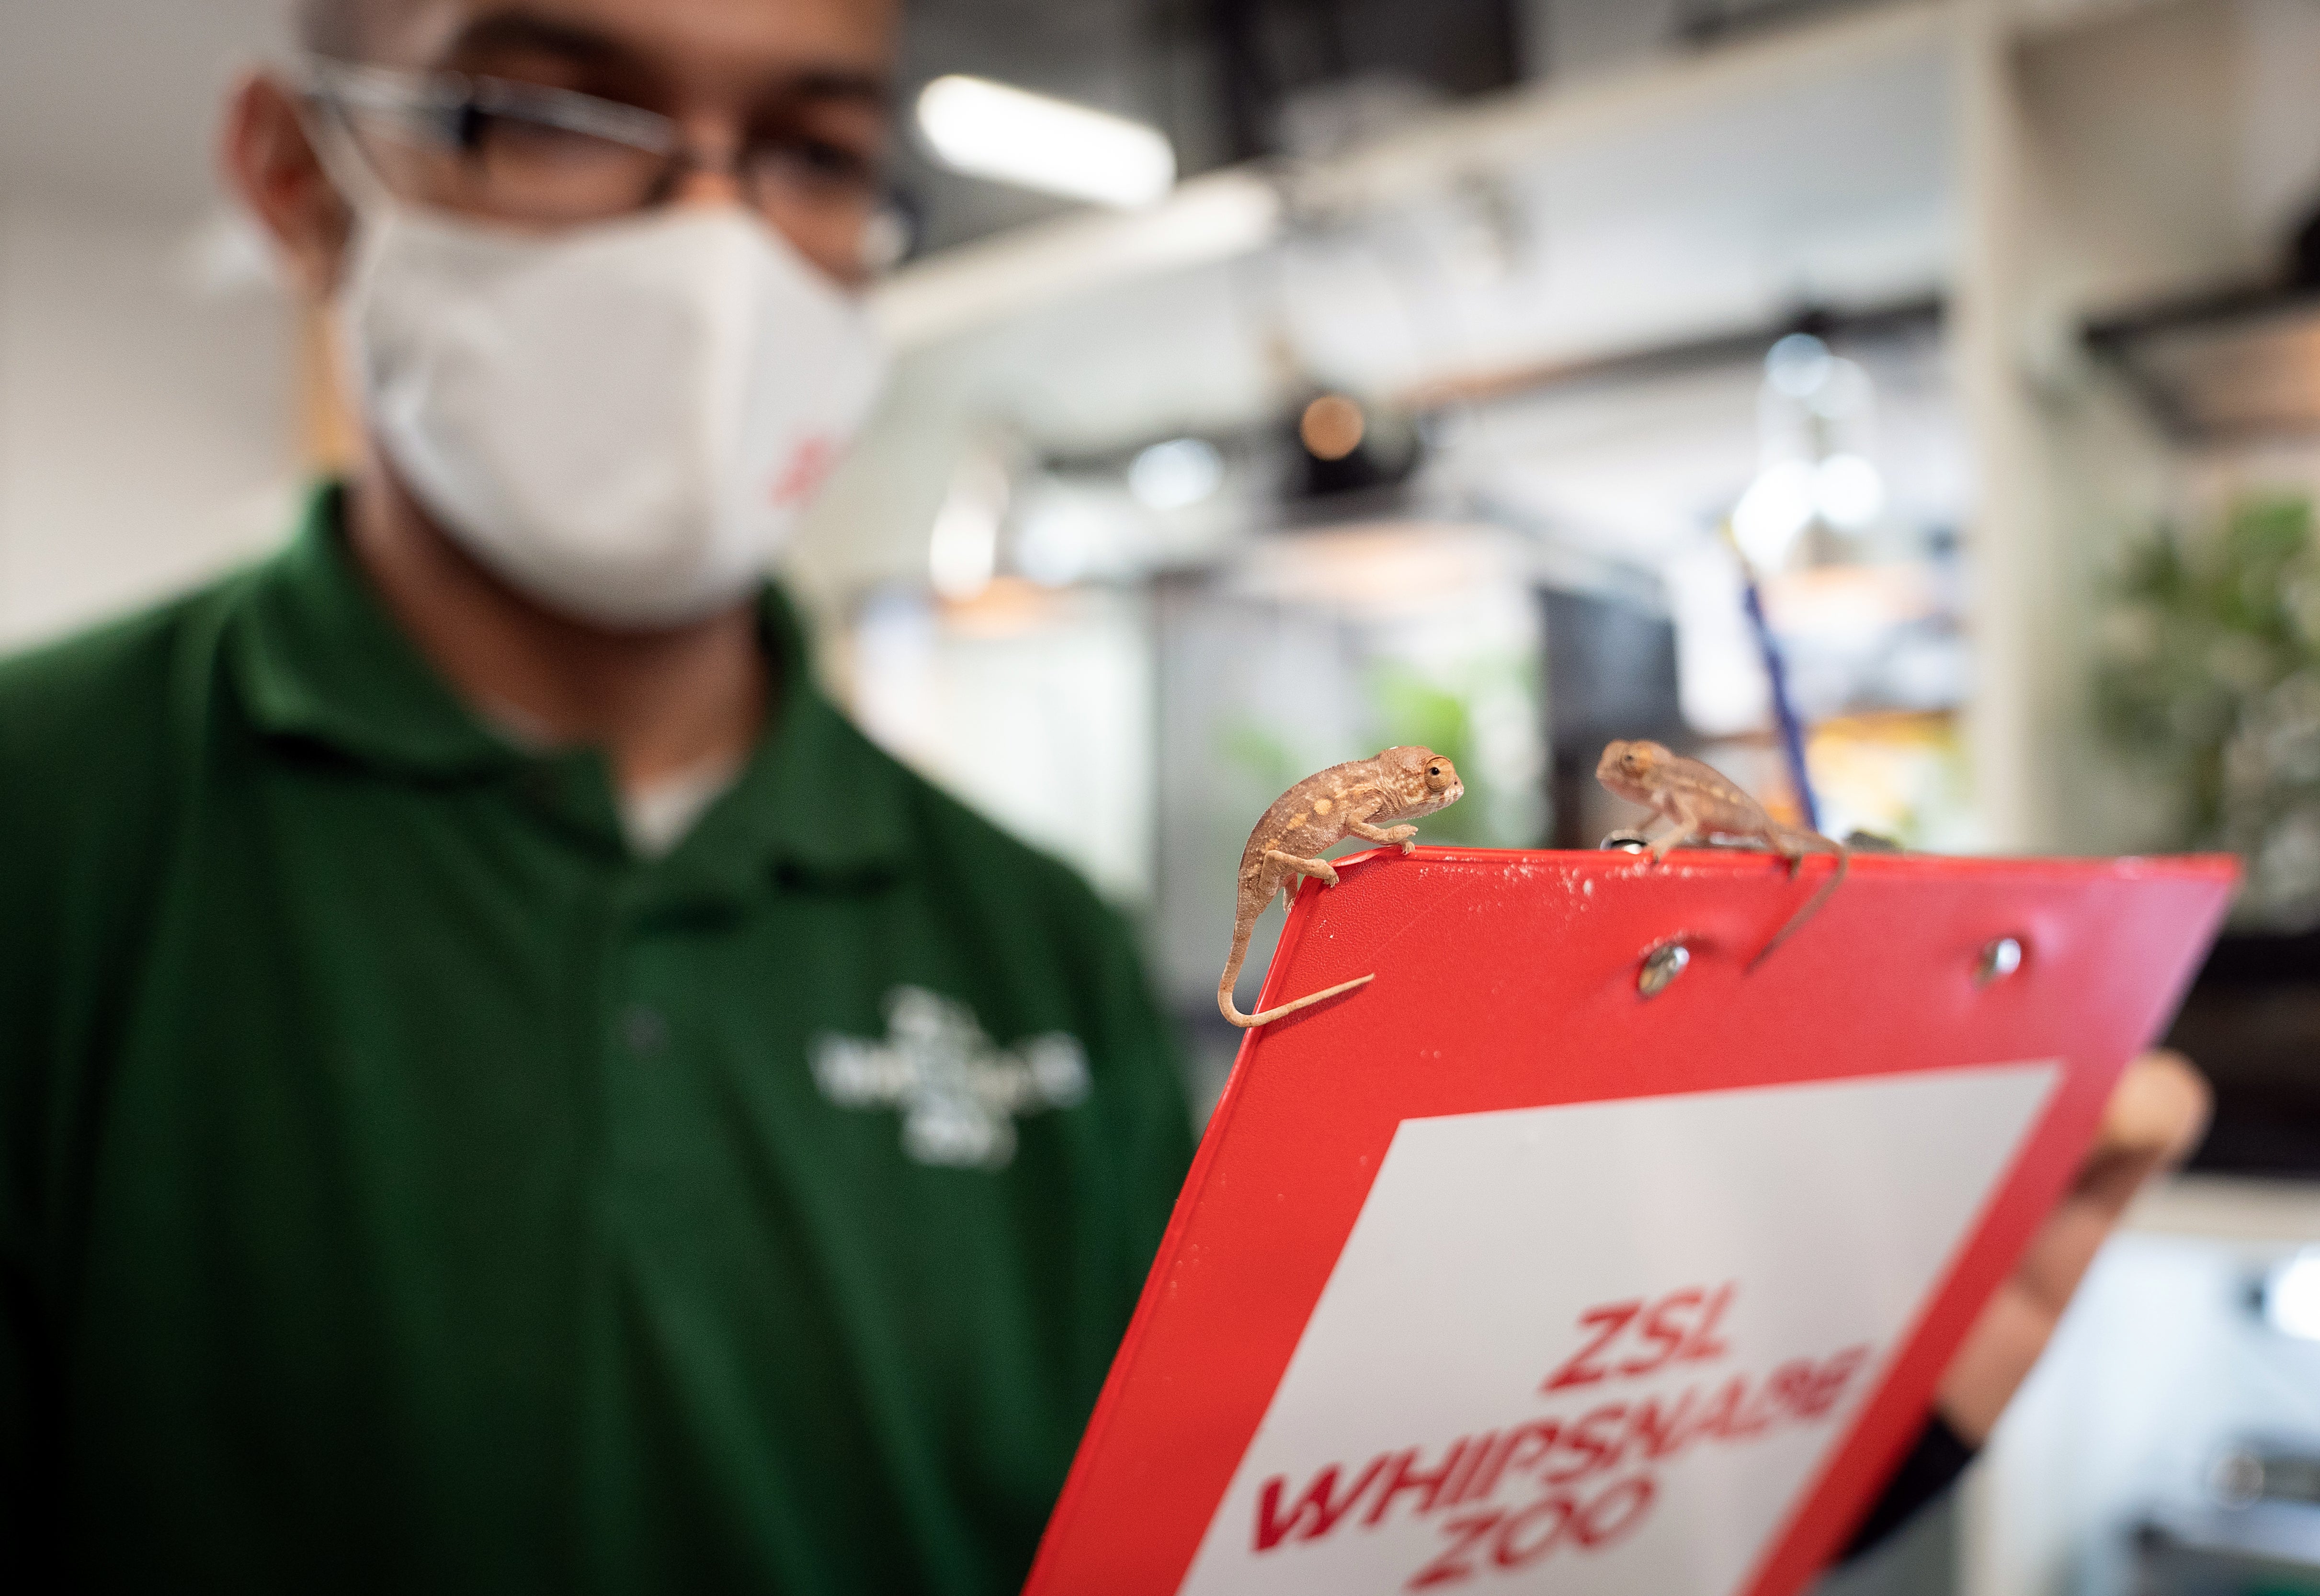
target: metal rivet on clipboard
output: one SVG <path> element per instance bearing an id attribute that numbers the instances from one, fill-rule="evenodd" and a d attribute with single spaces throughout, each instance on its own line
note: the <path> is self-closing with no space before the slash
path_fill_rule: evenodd
<path id="1" fill-rule="evenodd" d="M 1681 940 L 1661 944 L 1645 956 L 1637 975 L 1636 985 L 1639 995 L 1647 1000 L 1662 993 L 1687 968 L 1690 959 L 1690 950 Z"/>
<path id="2" fill-rule="evenodd" d="M 1974 977 L 1977 985 L 1987 986 L 2014 975 L 2022 966 L 2024 952 L 2021 942 L 2016 938 L 2008 936 L 1993 939 L 1980 948 L 1975 964 Z"/>

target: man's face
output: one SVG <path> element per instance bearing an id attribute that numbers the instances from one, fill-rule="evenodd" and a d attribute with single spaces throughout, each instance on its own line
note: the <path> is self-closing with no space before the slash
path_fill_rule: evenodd
<path id="1" fill-rule="evenodd" d="M 657 113 L 679 125 L 691 160 L 659 200 L 671 204 L 730 203 L 742 196 L 725 164 L 748 149 L 763 172 L 769 158 L 777 180 L 753 189 L 749 197 L 804 255 L 840 281 L 860 277 L 867 208 L 838 196 L 874 186 L 888 136 L 887 77 L 897 25 L 893 0 L 372 0 L 360 36 L 365 64 L 566 89 Z M 430 204 L 485 213 L 492 205 L 457 152 L 370 137 L 364 151 L 398 194 Z"/>

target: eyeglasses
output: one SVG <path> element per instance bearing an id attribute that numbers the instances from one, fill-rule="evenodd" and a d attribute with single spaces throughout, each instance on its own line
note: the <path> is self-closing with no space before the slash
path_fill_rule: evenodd
<path id="1" fill-rule="evenodd" d="M 385 135 L 427 158 L 430 196 L 506 221 L 555 226 L 607 220 L 664 203 L 688 172 L 706 169 L 730 175 L 748 204 L 795 240 L 855 253 L 870 270 L 890 266 L 908 255 L 917 230 L 915 210 L 861 153 L 795 129 L 756 132 L 725 162 L 702 156 L 673 119 L 651 111 L 572 90 L 453 72 L 413 72 L 317 58 L 310 61 L 310 95 L 334 113 L 359 143 L 366 131 Z"/>

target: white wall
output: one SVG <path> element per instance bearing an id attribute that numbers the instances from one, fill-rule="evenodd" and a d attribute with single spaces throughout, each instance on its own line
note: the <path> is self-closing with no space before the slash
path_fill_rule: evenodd
<path id="1" fill-rule="evenodd" d="M 286 0 L 0 0 L 0 649 L 53 634 L 193 581 L 277 535 L 295 461 L 293 352 L 286 312 L 255 276 L 247 250 L 220 249 L 212 142 L 225 89 L 246 63 L 284 53 Z"/>
<path id="2" fill-rule="evenodd" d="M 206 284 L 195 228 L 119 210 L 94 214 L 23 202 L 0 210 L 0 648 L 52 635 L 190 584 L 279 539 L 295 494 L 294 353 L 289 311 L 273 293 L 251 283 Z"/>

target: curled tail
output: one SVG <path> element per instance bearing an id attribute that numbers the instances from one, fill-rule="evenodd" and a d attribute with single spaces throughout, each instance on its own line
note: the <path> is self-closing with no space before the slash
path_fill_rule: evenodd
<path id="1" fill-rule="evenodd" d="M 1797 911 L 1763 948 L 1749 962 L 1745 969 L 1753 971 L 1774 952 L 1794 932 L 1820 909 L 1845 877 L 1849 867 L 1850 850 L 1845 844 L 1815 837 L 1815 840 L 1825 844 L 1835 854 L 1836 862 L 1831 876 L 1806 904 Z"/>
<path id="2" fill-rule="evenodd" d="M 1240 1012 L 1233 1002 L 1234 987 L 1245 960 L 1251 931 L 1250 922 L 1246 918 L 1236 926 L 1231 952 L 1218 989 L 1219 1012 L 1231 1023 L 1244 1029 L 1256 1028 L 1369 983 L 1375 975 L 1366 975 L 1252 1014 Z"/>

